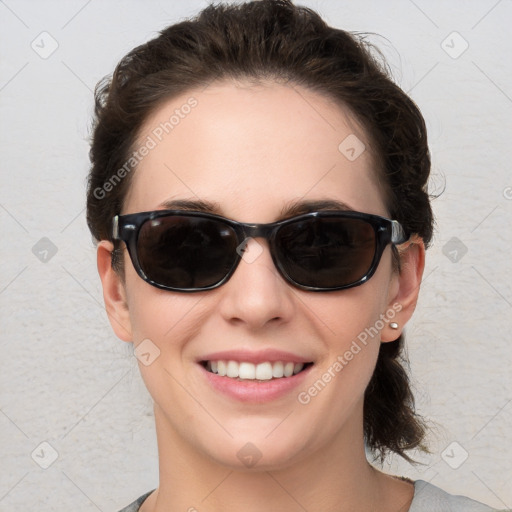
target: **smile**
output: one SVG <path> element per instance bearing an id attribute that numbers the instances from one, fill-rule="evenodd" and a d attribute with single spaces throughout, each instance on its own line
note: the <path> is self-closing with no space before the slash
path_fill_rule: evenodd
<path id="1" fill-rule="evenodd" d="M 312 363 L 298 363 L 282 361 L 271 362 L 269 361 L 256 364 L 250 362 L 229 360 L 213 360 L 202 362 L 207 371 L 218 375 L 222 377 L 227 377 L 232 379 L 260 381 L 268 381 L 274 379 L 288 378 L 301 372 Z"/>

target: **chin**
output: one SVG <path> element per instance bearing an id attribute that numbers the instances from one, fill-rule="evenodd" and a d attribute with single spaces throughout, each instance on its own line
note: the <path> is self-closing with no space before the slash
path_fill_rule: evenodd
<path id="1" fill-rule="evenodd" d="M 205 447 L 210 458 L 218 464 L 238 472 L 248 472 L 275 471 L 287 468 L 306 456 L 304 448 L 304 435 L 298 435 L 296 443 L 287 436 L 285 443 L 282 436 L 271 440 L 267 439 L 259 440 L 261 435 L 253 437 L 253 441 L 237 436 L 229 441 L 217 444 L 213 451 L 211 446 Z"/>

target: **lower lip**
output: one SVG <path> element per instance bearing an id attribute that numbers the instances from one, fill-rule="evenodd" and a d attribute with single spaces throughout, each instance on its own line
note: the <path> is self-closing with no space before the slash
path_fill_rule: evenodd
<path id="1" fill-rule="evenodd" d="M 312 366 L 312 365 L 295 375 L 288 377 L 278 378 L 266 381 L 246 380 L 239 380 L 219 375 L 208 371 L 201 365 L 199 365 L 203 373 L 211 386 L 216 390 L 232 398 L 242 402 L 263 403 L 279 399 L 298 387 L 303 382 Z"/>

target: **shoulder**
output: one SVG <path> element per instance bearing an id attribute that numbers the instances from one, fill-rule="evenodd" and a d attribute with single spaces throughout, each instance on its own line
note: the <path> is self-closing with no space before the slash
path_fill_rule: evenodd
<path id="1" fill-rule="evenodd" d="M 409 512 L 496 512 L 496 510 L 483 504 L 466 497 L 450 494 L 435 486 L 427 482 L 420 480 L 414 481 L 414 497 Z M 138 512 L 140 507 L 153 491 L 149 491 L 119 512 Z"/>
<path id="2" fill-rule="evenodd" d="M 423 480 L 418 480 L 414 482 L 415 491 L 413 500 L 409 512 L 492 512 L 496 510 L 488 506 L 473 500 L 467 497 L 450 494 L 435 486 Z"/>
<path id="3" fill-rule="evenodd" d="M 120 512 L 138 512 L 140 508 L 140 507 L 153 491 L 149 491 L 149 492 L 143 495 L 126 507 L 119 511 Z"/>

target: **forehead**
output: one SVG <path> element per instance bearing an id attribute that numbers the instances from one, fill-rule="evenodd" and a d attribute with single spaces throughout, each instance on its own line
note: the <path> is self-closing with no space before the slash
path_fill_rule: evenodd
<path id="1" fill-rule="evenodd" d="M 382 215 L 386 214 L 383 193 L 377 179 L 369 142 L 364 132 L 348 110 L 317 93 L 302 87 L 272 83 L 253 85 L 225 81 L 212 84 L 204 89 L 191 90 L 166 102 L 147 119 L 140 132 L 136 149 L 141 153 L 142 145 L 147 148 L 139 162 L 124 207 L 124 213 L 155 209 L 165 202 L 174 199 L 190 199 L 207 201 L 218 205 L 219 213 L 241 221 L 256 222 L 272 222 L 285 203 L 331 199 L 345 203 L 354 209 Z"/>

